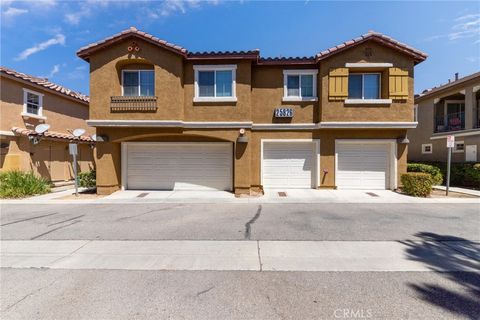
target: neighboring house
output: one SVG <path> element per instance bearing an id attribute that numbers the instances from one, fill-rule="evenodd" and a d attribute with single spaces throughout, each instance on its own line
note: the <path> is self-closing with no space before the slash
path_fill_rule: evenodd
<path id="1" fill-rule="evenodd" d="M 319 53 L 315 56 L 299 58 L 261 58 L 258 50 L 226 52 L 191 52 L 133 28 L 81 49 L 76 54 L 90 63 L 90 118 L 87 124 L 96 127 L 97 136 L 105 141 L 97 143 L 96 156 L 98 193 L 106 194 L 122 189 L 181 189 L 186 190 L 217 189 L 234 191 L 236 195 L 258 193 L 263 188 L 334 188 L 397 189 L 400 174 L 406 171 L 407 153 L 406 132 L 416 125 L 413 120 L 413 82 L 414 66 L 427 58 L 425 54 L 382 34 L 372 32 Z"/>
<path id="2" fill-rule="evenodd" d="M 85 121 L 88 117 L 89 97 L 52 83 L 45 79 L 31 76 L 0 66 L 0 140 L 1 151 L 0 163 L 2 171 L 18 169 L 25 171 L 31 171 L 53 182 L 63 182 L 73 179 L 72 158 L 69 154 L 68 146 L 69 142 L 79 142 L 79 169 L 83 171 L 91 170 L 94 166 L 93 157 L 92 140 L 87 134 L 93 134 L 95 130 L 88 128 Z M 51 126 L 43 135 L 38 135 L 35 131 L 35 127 L 40 124 L 47 124 Z M 70 131 L 77 128 L 87 129 L 86 135 L 79 138 L 74 137 Z"/>
<path id="3" fill-rule="evenodd" d="M 417 128 L 409 130 L 408 135 L 410 141 L 408 159 L 412 161 L 434 161 L 447 162 L 447 155 L 446 136 L 455 135 L 455 146 L 452 152 L 452 162 L 476 162 L 480 161 L 478 154 L 480 150 L 480 71 L 471 75 L 458 79 L 458 74 L 455 75 L 455 80 L 426 91 L 415 97 L 415 112 L 418 123 Z"/>

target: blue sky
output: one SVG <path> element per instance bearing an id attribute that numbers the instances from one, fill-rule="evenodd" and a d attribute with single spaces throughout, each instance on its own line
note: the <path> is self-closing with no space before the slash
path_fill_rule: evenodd
<path id="1" fill-rule="evenodd" d="M 33 75 L 47 77 L 52 81 L 88 94 L 88 64 L 75 56 L 75 52 L 81 47 L 133 26 L 168 41 L 182 46 L 191 51 L 261 49 L 261 56 L 311 56 L 320 51 L 373 30 L 389 35 L 429 54 L 429 58 L 416 67 L 415 92 L 447 82 L 458 71 L 463 76 L 480 70 L 480 1 L 462 2 L 458 1 L 422 2 L 405 1 L 401 2 L 293 1 L 283 2 L 251 1 L 181 1 L 177 0 L 155 1 L 109 1 L 101 0 L 79 1 L 38 0 L 34 1 L 17 1 L 1 0 L 1 65 Z"/>

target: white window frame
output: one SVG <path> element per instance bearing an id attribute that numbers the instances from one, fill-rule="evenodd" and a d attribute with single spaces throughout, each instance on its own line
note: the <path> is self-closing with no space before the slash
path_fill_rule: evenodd
<path id="1" fill-rule="evenodd" d="M 318 69 L 299 69 L 297 70 L 283 70 L 284 80 L 284 94 L 282 100 L 287 102 L 292 101 L 318 101 L 317 90 L 317 85 Z M 313 81 L 312 85 L 313 85 L 312 97 L 301 97 L 301 75 L 313 75 Z M 287 86 L 288 82 L 288 76 L 299 76 L 299 96 L 288 96 L 288 90 Z"/>
<path id="2" fill-rule="evenodd" d="M 150 71 L 154 73 L 154 93 L 155 91 L 155 70 L 153 69 L 124 69 L 122 70 L 121 83 L 121 92 L 123 97 L 124 95 L 124 73 L 127 72 L 137 72 L 138 74 L 138 93 L 140 94 L 140 72 L 143 71 Z M 139 94 L 138 96 L 141 97 Z"/>
<path id="3" fill-rule="evenodd" d="M 389 99 L 383 99 L 381 98 L 382 88 L 382 73 L 378 72 L 361 72 L 357 73 L 352 73 L 348 75 L 362 75 L 362 98 L 350 98 L 349 96 L 347 100 L 354 101 L 352 100 L 369 101 L 378 101 L 391 100 Z M 380 98 L 374 99 L 366 99 L 364 95 L 364 76 L 366 75 L 370 75 L 373 74 L 379 75 L 379 80 L 378 97 Z"/>
<path id="4" fill-rule="evenodd" d="M 44 94 L 34 91 L 29 89 L 23 88 L 23 110 L 21 114 L 21 116 L 31 118 L 41 119 L 45 120 L 47 118 L 43 116 L 43 100 Z M 39 99 L 38 114 L 35 114 L 27 112 L 27 97 L 28 93 L 36 95 L 40 98 Z"/>
<path id="5" fill-rule="evenodd" d="M 455 141 L 455 144 L 453 149 L 452 150 L 453 153 L 464 153 L 465 149 L 465 142 L 463 141 Z M 463 144 L 464 148 L 460 150 L 461 149 L 457 149 L 457 145 L 459 144 Z"/>
<path id="6" fill-rule="evenodd" d="M 194 95 L 193 102 L 237 102 L 236 91 L 236 75 L 237 65 L 194 65 Z M 216 71 L 232 71 L 232 97 L 216 97 Z M 214 97 L 199 97 L 199 86 L 198 81 L 199 75 L 199 71 L 209 71 L 214 72 Z"/>
<path id="7" fill-rule="evenodd" d="M 422 153 L 423 154 L 432 154 L 433 150 L 433 144 L 423 144 L 421 145 L 422 151 L 421 149 Z M 426 151 L 425 149 L 426 147 L 430 147 L 430 151 Z"/>
<path id="8" fill-rule="evenodd" d="M 414 111 L 413 109 L 414 113 L 414 122 L 417 122 L 418 124 L 418 104 L 417 104 L 415 105 L 414 106 Z"/>

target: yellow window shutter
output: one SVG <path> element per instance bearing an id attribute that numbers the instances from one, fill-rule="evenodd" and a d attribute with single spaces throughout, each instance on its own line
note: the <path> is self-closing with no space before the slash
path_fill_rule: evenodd
<path id="1" fill-rule="evenodd" d="M 408 99 L 409 92 L 408 87 L 408 79 L 409 79 L 407 70 L 403 70 L 399 68 L 389 68 L 389 98 L 396 100 L 404 100 Z"/>
<path id="2" fill-rule="evenodd" d="M 348 68 L 336 68 L 330 70 L 329 75 L 329 100 L 344 100 L 348 98 L 348 78 L 349 72 Z"/>

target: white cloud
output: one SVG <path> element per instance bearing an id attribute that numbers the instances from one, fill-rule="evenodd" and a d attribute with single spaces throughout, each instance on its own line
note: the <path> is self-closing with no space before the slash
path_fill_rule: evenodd
<path id="1" fill-rule="evenodd" d="M 55 64 L 57 65 L 54 65 L 52 69 L 49 73 L 48 75 L 40 76 L 42 78 L 51 78 L 60 71 L 60 64 Z"/>
<path id="2" fill-rule="evenodd" d="M 13 7 L 9 7 L 1 13 L 6 18 L 10 18 L 23 14 L 28 13 L 28 10 L 26 9 L 22 9 Z"/>
<path id="3" fill-rule="evenodd" d="M 44 50 L 53 45 L 64 45 L 66 37 L 62 34 L 57 34 L 55 37 L 38 44 L 23 51 L 14 59 L 18 61 L 27 59 L 30 55 L 31 55 Z"/>
<path id="4" fill-rule="evenodd" d="M 154 12 L 150 13 L 150 17 L 155 17 L 161 16 L 166 17 L 178 12 L 183 14 L 187 12 L 187 10 L 196 8 L 200 8 L 203 4 L 212 5 L 216 5 L 221 1 L 217 0 L 209 0 L 205 1 L 197 0 L 165 0 L 159 5 L 158 9 Z"/>
<path id="5" fill-rule="evenodd" d="M 427 38 L 424 40 L 429 41 L 436 40 L 444 38 L 452 41 L 460 39 L 469 38 L 478 38 L 473 42 L 477 44 L 480 40 L 480 14 L 468 14 L 466 15 L 460 16 L 454 19 L 455 24 L 451 27 L 449 32 L 444 34 L 436 35 Z"/>

